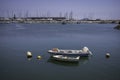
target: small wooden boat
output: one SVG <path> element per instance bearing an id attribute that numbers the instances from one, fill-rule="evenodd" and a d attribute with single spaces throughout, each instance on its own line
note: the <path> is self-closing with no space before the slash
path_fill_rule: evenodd
<path id="1" fill-rule="evenodd" d="M 66 50 L 55 48 L 51 49 L 53 50 L 48 50 L 48 54 L 49 53 L 52 55 L 50 56 L 54 55 L 58 55 L 71 56 L 82 56 L 80 57 L 84 56 L 82 57 L 92 55 L 92 52 L 86 47 L 85 47 L 81 50 Z"/>
<path id="2" fill-rule="evenodd" d="M 80 58 L 80 56 L 74 57 L 69 56 L 57 55 L 53 55 L 52 57 L 56 60 L 60 61 L 71 62 L 78 62 Z"/>

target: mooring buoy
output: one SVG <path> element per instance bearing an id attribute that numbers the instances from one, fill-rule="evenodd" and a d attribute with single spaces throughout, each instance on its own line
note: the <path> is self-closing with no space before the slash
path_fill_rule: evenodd
<path id="1" fill-rule="evenodd" d="M 41 59 L 42 57 L 41 56 L 37 56 L 37 59 Z"/>
<path id="2" fill-rule="evenodd" d="M 110 57 L 110 53 L 106 53 L 106 58 L 109 58 Z"/>
<path id="3" fill-rule="evenodd" d="M 30 58 L 32 57 L 32 54 L 29 50 L 27 53 L 27 57 Z"/>

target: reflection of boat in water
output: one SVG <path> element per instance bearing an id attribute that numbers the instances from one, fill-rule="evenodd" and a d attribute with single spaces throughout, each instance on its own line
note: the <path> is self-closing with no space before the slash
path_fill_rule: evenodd
<path id="1" fill-rule="evenodd" d="M 47 62 L 58 65 L 67 66 L 77 66 L 82 64 L 86 64 L 88 62 L 89 58 L 90 57 L 80 57 L 79 62 L 71 62 L 59 61 L 56 60 L 51 56 L 48 60 Z"/>
<path id="2" fill-rule="evenodd" d="M 59 55 L 70 56 L 81 56 L 82 57 L 92 55 L 91 51 L 86 47 L 85 47 L 81 50 L 67 50 L 55 48 L 51 49 L 53 50 L 48 50 L 48 54 L 49 52 L 51 56 L 55 55 Z"/>
<path id="3" fill-rule="evenodd" d="M 80 58 L 80 56 L 75 57 L 69 56 L 58 55 L 54 55 L 52 56 L 53 58 L 54 59 L 58 61 L 71 62 L 78 62 Z"/>

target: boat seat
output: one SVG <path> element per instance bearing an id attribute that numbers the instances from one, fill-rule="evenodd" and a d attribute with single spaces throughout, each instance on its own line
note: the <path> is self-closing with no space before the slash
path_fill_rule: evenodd
<path id="1" fill-rule="evenodd" d="M 69 49 L 68 53 L 72 53 L 71 49 L 70 51 Z"/>
<path id="2" fill-rule="evenodd" d="M 81 50 L 79 50 L 79 53 L 83 53 L 83 51 Z"/>
<path id="3" fill-rule="evenodd" d="M 60 50 L 60 51 L 58 52 L 63 53 L 65 52 Z"/>

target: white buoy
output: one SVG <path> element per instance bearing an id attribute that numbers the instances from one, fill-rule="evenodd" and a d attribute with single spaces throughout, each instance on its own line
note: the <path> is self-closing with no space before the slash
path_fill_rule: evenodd
<path id="1" fill-rule="evenodd" d="M 32 54 L 29 50 L 27 53 L 27 57 L 29 58 L 32 57 Z"/>
<path id="2" fill-rule="evenodd" d="M 37 59 L 41 59 L 42 57 L 41 56 L 37 56 Z"/>
<path id="3" fill-rule="evenodd" d="M 106 58 L 109 58 L 110 57 L 110 53 L 106 53 Z"/>

